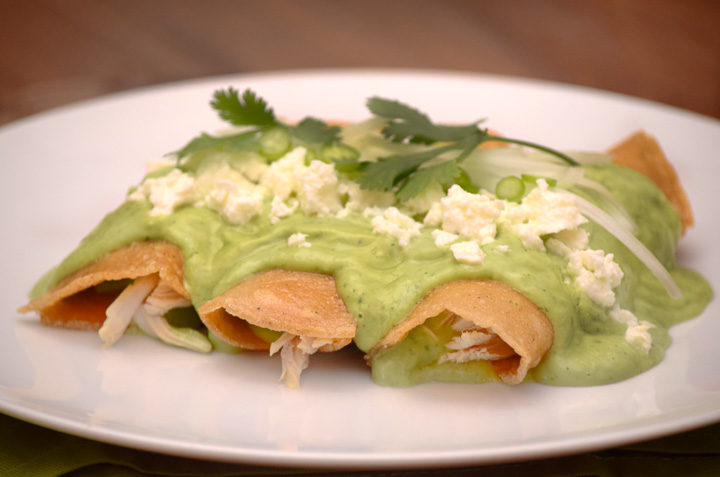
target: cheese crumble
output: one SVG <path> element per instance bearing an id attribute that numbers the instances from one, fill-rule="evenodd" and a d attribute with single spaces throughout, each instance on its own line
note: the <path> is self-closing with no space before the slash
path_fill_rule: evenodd
<path id="1" fill-rule="evenodd" d="M 626 341 L 643 352 L 648 353 L 652 345 L 652 338 L 648 330 L 655 326 L 647 321 L 639 321 L 635 315 L 631 312 L 615 306 L 609 313 L 612 318 L 621 323 L 627 326 L 625 337 Z"/>
<path id="2" fill-rule="evenodd" d="M 575 277 L 576 282 L 588 295 L 594 302 L 607 307 L 612 306 L 615 302 L 615 295 L 612 289 L 619 285 L 623 276 L 623 272 L 617 263 L 613 262 L 613 254 L 605 254 L 603 250 L 589 249 L 571 252 L 569 256 L 569 270 Z"/>
<path id="3" fill-rule="evenodd" d="M 245 224 L 262 211 L 264 199 L 264 195 L 256 191 L 245 189 L 238 187 L 237 183 L 226 180 L 221 180 L 217 182 L 216 187 L 209 192 L 205 199 L 205 204 L 210 208 L 217 211 L 231 223 L 241 225 Z"/>
<path id="4" fill-rule="evenodd" d="M 478 243 L 474 241 L 467 241 L 465 242 L 461 242 L 450 245 L 450 249 L 455 259 L 460 263 L 473 264 L 482 264 L 485 256 Z"/>
<path id="5" fill-rule="evenodd" d="M 184 173 L 178 169 L 174 169 L 165 176 L 154 178 L 149 178 L 139 185 L 135 191 L 129 197 L 130 200 L 149 200 L 153 207 L 149 214 L 153 216 L 171 214 L 178 206 L 194 202 L 195 198 L 193 188 L 195 181 L 191 175 Z"/>
<path id="6" fill-rule="evenodd" d="M 307 248 L 311 247 L 311 243 L 307 242 L 307 235 L 302 233 L 296 233 L 289 236 L 288 241 L 288 246 L 294 246 Z"/>
<path id="7" fill-rule="evenodd" d="M 395 207 L 390 207 L 384 210 L 378 209 L 366 209 L 366 215 L 374 215 L 371 221 L 373 228 L 373 232 L 390 236 L 395 238 L 401 246 L 405 247 L 409 245 L 411 238 L 415 237 L 420 235 L 421 224 L 410 217 L 402 213 Z"/>
<path id="8" fill-rule="evenodd" d="M 588 220 L 577 209 L 575 197 L 569 194 L 550 191 L 547 182 L 543 179 L 538 179 L 536 187 L 518 204 L 508 201 L 503 220 L 508 228 L 520 237 L 526 248 L 545 251 L 545 246 L 541 236 L 576 228 Z"/>
<path id="9" fill-rule="evenodd" d="M 453 185 L 448 191 L 447 196 L 441 199 L 439 213 L 436 208 L 434 213 L 439 214 L 441 229 L 447 232 L 458 234 L 484 244 L 494 241 L 497 230 L 497 222 L 505 206 L 505 202 L 495 199 L 486 193 L 474 194 L 466 191 L 457 185 Z"/>
<path id="10" fill-rule="evenodd" d="M 431 234 L 437 247 L 448 245 L 459 239 L 459 235 L 444 231 L 439 229 L 436 229 L 431 232 Z"/>

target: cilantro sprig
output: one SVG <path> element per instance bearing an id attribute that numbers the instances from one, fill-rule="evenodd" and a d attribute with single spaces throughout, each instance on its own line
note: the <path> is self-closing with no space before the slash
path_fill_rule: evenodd
<path id="1" fill-rule="evenodd" d="M 371 113 L 389 121 L 382 131 L 383 136 L 388 140 L 399 143 L 417 143 L 433 146 L 421 151 L 379 158 L 374 162 L 355 162 L 347 161 L 340 166 L 346 170 L 353 170 L 356 174 L 356 180 L 362 189 L 389 191 L 395 189 L 398 199 L 406 201 L 418 195 L 434 180 L 444 187 L 457 183 L 468 190 L 475 191 L 476 189 L 459 165 L 472 151 L 486 141 L 498 141 L 530 147 L 555 155 L 571 165 L 579 165 L 576 161 L 561 152 L 531 142 L 489 134 L 487 129 L 479 127 L 480 121 L 467 125 L 437 125 L 425 114 L 414 108 L 400 102 L 372 96 L 367 102 L 367 106 Z M 442 160 L 438 160 L 441 156 L 446 156 Z"/>
<path id="2" fill-rule="evenodd" d="M 219 90 L 215 92 L 210 104 L 218 113 L 222 119 L 236 126 L 266 126 L 279 125 L 273 110 L 264 99 L 258 97 L 252 90 L 248 89 L 244 91 L 241 98 L 236 88 L 230 87 L 226 90 Z"/>
<path id="3" fill-rule="evenodd" d="M 241 94 L 233 86 L 223 90 L 218 90 L 214 92 L 210 105 L 218 114 L 221 119 L 235 126 L 242 127 L 242 131 L 236 134 L 221 136 L 212 136 L 204 133 L 193 139 L 181 149 L 174 152 L 179 161 L 184 157 L 197 152 L 211 150 L 231 151 L 246 150 L 256 150 L 263 134 L 272 130 L 276 136 L 278 131 L 285 131 L 289 143 L 293 138 L 306 145 L 321 147 L 328 144 L 340 142 L 340 128 L 336 126 L 330 126 L 325 122 L 319 119 L 307 116 L 295 125 L 285 123 L 277 118 L 273 110 L 264 99 L 258 96 L 254 91 L 247 89 Z"/>
<path id="4" fill-rule="evenodd" d="M 226 151 L 253 150 L 262 152 L 268 143 L 273 152 L 265 156 L 271 161 L 283 155 L 294 142 L 313 148 L 320 158 L 335 165 L 336 169 L 357 182 L 363 190 L 394 191 L 399 200 L 406 201 L 420 194 L 434 181 L 447 188 L 456 183 L 472 193 L 477 191 L 467 174 L 460 166 L 461 162 L 483 143 L 489 141 L 505 142 L 532 148 L 554 155 L 571 165 L 579 165 L 576 161 L 561 152 L 531 142 L 490 134 L 486 128 L 480 127 L 481 121 L 463 125 L 446 125 L 434 123 L 425 113 L 398 101 L 375 97 L 368 98 L 367 107 L 372 114 L 387 121 L 381 135 L 393 143 L 414 144 L 420 147 L 408 148 L 409 152 L 380 157 L 373 161 L 362 161 L 359 153 L 341 140 L 341 127 L 328 125 L 325 121 L 308 116 L 294 125 L 281 122 L 265 100 L 248 88 L 241 94 L 234 87 L 215 91 L 210 104 L 223 120 L 242 128 L 237 134 L 222 136 L 213 136 L 203 133 L 174 153 L 179 161 L 185 156 L 202 151 L 219 150 Z"/>
<path id="5" fill-rule="evenodd" d="M 370 112 L 376 116 L 386 118 L 390 120 L 388 124 L 383 130 L 383 136 L 395 142 L 412 142 L 430 144 L 436 142 L 452 142 L 462 140 L 481 132 L 477 127 L 477 123 L 461 126 L 438 125 L 432 122 L 428 116 L 418 110 L 403 103 L 378 97 L 372 97 L 367 100 L 367 106 Z"/>

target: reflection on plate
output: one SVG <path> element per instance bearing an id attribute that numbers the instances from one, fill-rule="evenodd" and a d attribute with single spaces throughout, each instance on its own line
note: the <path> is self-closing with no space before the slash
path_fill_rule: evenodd
<path id="1" fill-rule="evenodd" d="M 720 334 L 717 300 L 700 317 L 673 329 L 674 343 L 663 362 L 650 372 L 619 384 L 589 388 L 556 388 L 531 384 L 516 387 L 428 384 L 409 389 L 389 389 L 373 385 L 359 353 L 349 350 L 336 357 L 317 356 L 303 376 L 302 391 L 290 390 L 277 381 L 280 361 L 262 356 L 201 355 L 161 345 L 147 338 L 128 336 L 111 349 L 101 349 L 94 334 L 43 328 L 32 318 L 15 313 L 35 279 L 72 249 L 102 215 L 120 203 L 128 186 L 140 178 L 147 160 L 178 148 L 199 130 L 212 131 L 223 126 L 206 104 L 215 89 L 224 87 L 253 88 L 289 120 L 308 115 L 351 120 L 365 118 L 364 98 L 375 94 L 402 99 L 442 121 L 466 121 L 487 118 L 489 127 L 562 149 L 603 149 L 640 127 L 657 136 L 687 186 L 698 224 L 681 242 L 680 261 L 708 276 L 715 290 L 720 289 L 720 255 L 713 239 L 720 231 L 710 177 L 719 177 L 720 123 L 712 119 L 639 100 L 581 88 L 498 77 L 440 72 L 364 70 L 360 71 L 315 71 L 216 78 L 145 89 L 86 102 L 29 118 L 0 129 L 0 155 L 6 165 L 2 180 L 2 303 L 5 317 L 0 323 L 0 407 L 1 411 L 45 426 L 108 442 L 173 454 L 251 463 L 347 467 L 416 466 L 499 462 L 559 455 L 597 449 L 678 432 L 720 420 L 720 349 L 713 340 Z"/>

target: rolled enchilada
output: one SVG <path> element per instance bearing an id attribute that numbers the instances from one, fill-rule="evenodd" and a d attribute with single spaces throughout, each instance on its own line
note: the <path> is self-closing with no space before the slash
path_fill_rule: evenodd
<path id="1" fill-rule="evenodd" d="M 308 118 L 293 126 L 282 123 L 255 96 L 228 91 L 216 94 L 214 107 L 234 119 L 237 129 L 223 135 L 201 135 L 173 155 L 171 162 L 149 172 L 118 209 L 108 215 L 71 255 L 36 286 L 30 303 L 20 311 L 38 311 L 47 325 L 124 331 L 130 324 L 164 341 L 202 351 L 218 348 L 261 350 L 282 355 L 283 379 L 293 388 L 314 352 L 333 352 L 351 343 L 365 353 L 375 382 L 401 387 L 431 380 L 517 384 L 527 379 L 559 385 L 592 385 L 626 379 L 659 363 L 669 343 L 668 327 L 700 313 L 713 294 L 702 277 L 675 264 L 675 248 L 689 209 L 677 208 L 663 191 L 643 174 L 610 162 L 610 155 L 570 158 L 564 154 L 492 135 L 476 126 L 438 127 L 396 102 L 375 100 L 370 121 L 338 127 Z M 176 327 L 165 313 L 173 309 L 190 310 L 200 321 L 191 327 Z M 261 105 L 262 117 L 237 120 L 239 108 Z M 420 133 L 412 132 L 407 117 L 420 118 Z M 483 149 L 490 140 L 503 142 L 511 147 Z"/>

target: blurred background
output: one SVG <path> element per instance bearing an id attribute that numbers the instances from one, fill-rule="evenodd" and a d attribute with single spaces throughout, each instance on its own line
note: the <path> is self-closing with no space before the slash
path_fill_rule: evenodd
<path id="1" fill-rule="evenodd" d="M 149 85 L 223 74 L 309 68 L 374 67 L 444 69 L 526 77 L 598 88 L 640 97 L 720 118 L 720 2 L 715 0 L 510 0 L 207 0 L 0 0 L 0 125 L 40 111 L 113 92 Z"/>

